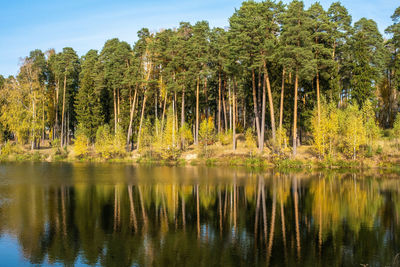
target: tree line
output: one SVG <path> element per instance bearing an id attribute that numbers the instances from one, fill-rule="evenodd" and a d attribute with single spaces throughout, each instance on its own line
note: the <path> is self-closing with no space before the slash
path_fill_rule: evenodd
<path id="1" fill-rule="evenodd" d="M 193 23 L 181 22 L 177 28 L 151 32 L 145 27 L 138 32 L 138 39 L 133 46 L 116 38 L 106 41 L 101 51 L 91 50 L 80 58 L 73 48 L 67 47 L 60 52 L 35 50 L 22 60 L 18 75 L 6 78 L 0 77 L 0 127 L 2 140 L 13 140 L 23 144 L 30 143 L 32 149 L 38 148 L 43 140 L 57 141 L 61 147 L 69 146 L 73 136 L 82 135 L 86 143 L 95 143 L 100 135 L 118 136 L 118 144 L 125 146 L 127 150 L 139 149 L 145 145 L 149 135 L 157 135 L 169 131 L 171 147 L 181 150 L 189 143 L 199 144 L 199 134 L 207 135 L 207 130 L 201 131 L 200 123 L 205 120 L 219 134 L 231 133 L 233 148 L 236 149 L 236 135 L 248 129 L 253 129 L 257 147 L 261 153 L 266 143 L 273 147 L 283 138 L 290 138 L 294 156 L 297 146 L 307 139 L 311 130 L 328 118 L 322 116 L 324 103 L 340 109 L 356 103 L 360 110 L 367 103 L 372 106 L 374 117 L 382 128 L 391 128 L 398 112 L 400 81 L 400 6 L 392 16 L 393 24 L 385 30 L 390 39 L 383 38 L 374 20 L 363 18 L 353 24 L 348 10 L 337 1 L 326 10 L 317 2 L 305 9 L 303 2 L 295 0 L 288 4 L 268 0 L 263 2 L 245 1 L 229 19 L 229 26 L 225 28 L 211 28 L 206 20 Z M 314 109 L 317 120 L 312 121 Z"/>

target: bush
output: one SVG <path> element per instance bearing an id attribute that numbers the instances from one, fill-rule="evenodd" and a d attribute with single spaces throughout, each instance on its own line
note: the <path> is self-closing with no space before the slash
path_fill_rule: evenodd
<path id="1" fill-rule="evenodd" d="M 117 125 L 116 134 L 112 135 L 108 124 L 99 127 L 96 133 L 95 151 L 104 159 L 110 159 L 119 156 L 124 156 L 126 143 L 124 134 L 121 127 Z"/>
<path id="2" fill-rule="evenodd" d="M 397 113 L 397 114 L 393 127 L 393 134 L 396 139 L 400 139 L 400 113 Z"/>
<path id="3" fill-rule="evenodd" d="M 74 141 L 73 150 L 75 157 L 80 158 L 84 157 L 88 152 L 88 145 L 89 141 L 85 134 L 78 128 L 76 135 L 76 139 Z"/>
<path id="4" fill-rule="evenodd" d="M 184 149 L 191 143 L 193 142 L 193 135 L 191 130 L 187 123 L 184 123 L 184 125 L 180 127 L 179 131 L 179 135 L 181 139 L 181 148 Z"/>
<path id="5" fill-rule="evenodd" d="M 213 144 L 215 136 L 214 133 L 214 125 L 212 117 L 207 118 L 209 119 L 205 119 L 201 122 L 199 132 L 200 143 L 203 149 L 202 153 L 205 157 L 209 157 L 211 155 L 211 151 L 208 150 L 208 145 L 209 145 Z"/>
<path id="6" fill-rule="evenodd" d="M 248 128 L 245 133 L 245 145 L 250 151 L 250 153 L 251 155 L 255 153 L 257 146 L 255 137 L 252 129 L 250 128 Z"/>
<path id="7" fill-rule="evenodd" d="M 206 146 L 212 144 L 214 141 L 214 124 L 213 119 L 212 117 L 208 117 L 208 119 L 204 119 L 201 123 L 200 125 L 199 134 L 200 142 L 204 145 Z"/>
<path id="8" fill-rule="evenodd" d="M 233 138 L 232 130 L 227 130 L 229 131 L 219 133 L 218 135 L 218 139 L 221 144 L 223 145 L 227 145 L 232 144 Z"/>

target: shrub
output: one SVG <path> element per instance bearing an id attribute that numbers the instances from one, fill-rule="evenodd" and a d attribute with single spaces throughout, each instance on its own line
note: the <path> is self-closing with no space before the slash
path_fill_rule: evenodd
<path id="1" fill-rule="evenodd" d="M 366 131 L 363 123 L 363 119 L 362 114 L 358 108 L 358 105 L 354 104 L 355 105 L 348 105 L 345 110 L 339 112 L 340 131 L 342 143 L 342 147 L 344 154 L 355 159 L 359 150 L 362 145 L 366 144 Z"/>
<path id="2" fill-rule="evenodd" d="M 204 145 L 206 146 L 212 144 L 214 141 L 214 124 L 213 119 L 212 117 L 208 117 L 208 119 L 205 119 L 201 122 L 199 132 L 200 142 Z"/>
<path id="3" fill-rule="evenodd" d="M 393 127 L 393 134 L 396 139 L 400 139 L 400 113 L 397 113 L 397 114 Z"/>
<path id="4" fill-rule="evenodd" d="M 199 132 L 200 143 L 203 149 L 202 154 L 207 157 L 211 156 L 210 155 L 210 151 L 208 149 L 208 145 L 212 144 L 214 141 L 215 136 L 214 133 L 214 125 L 212 117 L 207 118 L 209 119 L 205 119 L 201 122 Z"/>
<path id="5" fill-rule="evenodd" d="M 84 133 L 84 132 L 80 130 L 79 125 L 76 133 L 76 137 L 74 141 L 73 150 L 75 157 L 80 158 L 84 157 L 88 152 L 88 145 L 89 141 L 87 137 Z"/>
<path id="6" fill-rule="evenodd" d="M 192 132 L 190 128 L 187 123 L 184 123 L 183 126 L 180 127 L 179 131 L 179 135 L 181 139 L 181 148 L 184 149 L 191 143 L 193 142 L 193 137 Z"/>
<path id="7" fill-rule="evenodd" d="M 227 145 L 232 144 L 233 137 L 232 130 L 229 130 L 225 132 L 220 132 L 218 135 L 218 139 L 221 144 L 223 145 Z"/>
<path id="8" fill-rule="evenodd" d="M 286 129 L 283 127 L 278 127 L 278 128 L 276 132 L 276 144 L 278 148 L 280 151 L 284 151 L 287 149 L 287 145 L 289 141 L 288 138 Z"/>
<path id="9" fill-rule="evenodd" d="M 366 140 L 368 144 L 368 145 L 372 145 L 373 141 L 380 137 L 381 135 L 381 130 L 378 125 L 376 119 L 375 112 L 372 105 L 371 101 L 367 100 L 364 105 L 362 109 L 363 121 L 366 132 Z"/>
<path id="10" fill-rule="evenodd" d="M 311 121 L 311 127 L 314 140 L 313 145 L 314 151 L 318 154 L 319 158 L 324 158 L 327 154 L 330 155 L 332 154 L 333 146 L 337 142 L 338 136 L 339 125 L 338 110 L 334 104 L 327 105 L 323 103 L 320 108 L 320 117 L 318 117 L 318 112 L 317 108 L 314 109 L 313 114 Z"/>
<path id="11" fill-rule="evenodd" d="M 250 153 L 251 155 L 255 153 L 257 146 L 256 142 L 256 138 L 255 137 L 252 129 L 250 128 L 248 128 L 245 133 L 245 145 L 250 151 Z"/>

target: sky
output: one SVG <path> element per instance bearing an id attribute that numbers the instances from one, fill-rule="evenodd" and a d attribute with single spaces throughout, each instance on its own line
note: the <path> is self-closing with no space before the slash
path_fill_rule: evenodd
<path id="1" fill-rule="evenodd" d="M 90 49 L 101 50 L 106 40 L 116 37 L 131 44 L 137 40 L 137 31 L 144 27 L 148 28 L 152 31 L 179 26 L 179 22 L 186 21 L 193 23 L 200 20 L 207 20 L 211 27 L 221 27 L 228 26 L 228 19 L 241 4 L 240 0 L 148 0 L 144 1 L 132 0 L 71 0 L 67 1 L 53 0 L 0 0 L 0 74 L 6 77 L 17 73 L 22 58 L 28 55 L 31 50 L 38 49 L 45 51 L 50 48 L 54 48 L 57 52 L 68 46 L 73 47 L 81 57 Z M 353 23 L 363 17 L 375 19 L 382 34 L 387 26 L 392 24 L 390 17 L 400 4 L 395 0 L 344 0 L 340 2 L 346 7 L 353 18 Z M 331 0 L 321 0 L 320 2 L 326 10 L 333 1 Z M 304 0 L 306 8 L 316 1 L 311 0 Z M 284 0 L 287 4 L 290 1 Z"/>

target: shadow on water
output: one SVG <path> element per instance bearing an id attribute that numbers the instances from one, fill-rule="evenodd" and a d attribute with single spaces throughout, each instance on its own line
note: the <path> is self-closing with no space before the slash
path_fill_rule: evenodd
<path id="1" fill-rule="evenodd" d="M 58 263 L 69 265 L 79 264 L 117 266 L 144 265 L 213 266 L 217 265 L 230 266 L 248 265 L 281 266 L 400 266 L 400 236 L 399 214 L 400 210 L 400 177 L 396 174 L 331 171 L 317 172 L 300 172 L 254 171 L 246 169 L 189 167 L 138 167 L 122 164 L 56 164 L 37 163 L 33 164 L 0 164 L 0 247 L 9 242 L 8 250 L 10 254 L 21 253 L 20 260 L 27 263 L 48 265 Z M 3 262 L 13 265 L 18 264 L 13 258 L 1 253 Z"/>

